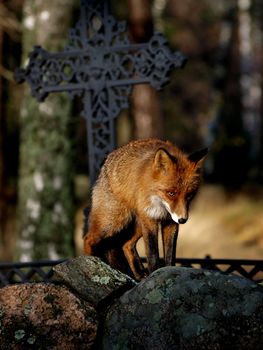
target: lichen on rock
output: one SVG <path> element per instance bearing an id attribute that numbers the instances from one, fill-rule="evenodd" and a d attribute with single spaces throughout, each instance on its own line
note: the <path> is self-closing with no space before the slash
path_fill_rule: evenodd
<path id="1" fill-rule="evenodd" d="M 261 350 L 263 341 L 263 288 L 250 280 L 213 271 L 180 267 L 166 267 L 156 271 L 138 284 L 125 275 L 102 262 L 99 258 L 82 256 L 68 261 L 54 267 L 55 279 L 60 285 L 39 283 L 15 285 L 0 289 L 0 350 L 49 349 L 55 350 L 108 349 L 120 350 L 131 349 L 168 350 Z"/>
<path id="2" fill-rule="evenodd" d="M 102 339 L 102 349 L 153 349 L 164 350 L 168 349 L 199 350 L 219 349 L 258 350 L 262 348 L 263 340 L 263 289 L 253 282 L 241 277 L 227 275 L 217 272 L 188 268 L 166 267 L 156 271 L 142 282 L 119 298 L 108 310 L 104 326 L 104 333 Z"/>
<path id="3" fill-rule="evenodd" d="M 97 335 L 98 320 L 97 313 L 91 304 L 83 300 L 79 299 L 65 287 L 41 283 L 13 285 L 0 289 L 0 350 L 12 350 L 14 349 L 25 350 L 33 348 L 39 350 L 50 349 L 69 350 L 90 349 L 94 343 Z"/>
<path id="4" fill-rule="evenodd" d="M 100 260 L 99 258 L 91 256 L 79 256 L 79 257 L 71 259 L 58 265 L 53 268 L 54 272 L 53 281 L 65 284 L 73 290 L 84 299 L 90 301 L 93 305 L 97 305 L 107 299 L 114 295 L 120 294 L 136 285 L 136 282 L 126 275 L 112 268 L 108 265 Z"/>

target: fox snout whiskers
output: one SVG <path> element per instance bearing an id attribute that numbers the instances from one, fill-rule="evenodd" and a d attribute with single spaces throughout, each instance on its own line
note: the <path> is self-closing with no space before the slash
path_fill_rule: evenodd
<path id="1" fill-rule="evenodd" d="M 187 222 L 188 218 L 179 218 L 178 223 L 181 224 L 185 224 Z"/>
<path id="2" fill-rule="evenodd" d="M 166 201 L 162 200 L 162 202 L 164 206 L 168 212 L 170 214 L 173 221 L 178 224 L 185 224 L 187 222 L 188 218 L 189 217 L 181 217 L 176 214 L 176 213 L 172 211 L 170 206 Z"/>
<path id="3" fill-rule="evenodd" d="M 178 224 L 185 224 L 187 222 L 188 218 L 187 216 L 187 218 L 183 217 L 178 217 L 177 214 L 169 212 L 171 216 L 173 221 Z"/>

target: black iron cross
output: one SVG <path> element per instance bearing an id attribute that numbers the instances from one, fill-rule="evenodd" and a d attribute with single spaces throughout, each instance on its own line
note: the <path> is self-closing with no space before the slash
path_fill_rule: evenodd
<path id="1" fill-rule="evenodd" d="M 140 83 L 150 83 L 154 88 L 159 89 L 168 81 L 168 74 L 172 68 L 181 67 L 186 59 L 180 52 L 172 53 L 165 38 L 160 33 L 155 33 L 148 43 L 133 44 L 129 41 L 126 28 L 126 22 L 116 20 L 109 11 L 108 1 L 81 0 L 80 18 L 75 27 L 69 32 L 69 43 L 61 53 L 49 53 L 39 46 L 35 46 L 29 57 L 29 63 L 25 69 L 18 69 L 15 74 L 16 81 L 20 83 L 25 81 L 29 83 L 33 95 L 41 102 L 52 92 L 68 92 L 71 97 L 78 95 L 83 99 L 83 110 L 81 114 L 86 120 L 89 158 L 89 171 L 92 184 L 94 183 L 100 167 L 106 155 L 115 148 L 115 133 L 114 120 L 122 109 L 128 107 L 128 98 L 131 92 L 132 85 Z"/>

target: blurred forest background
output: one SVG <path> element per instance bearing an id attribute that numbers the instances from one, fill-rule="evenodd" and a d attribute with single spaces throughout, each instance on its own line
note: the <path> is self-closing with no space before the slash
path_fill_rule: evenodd
<path id="1" fill-rule="evenodd" d="M 117 121 L 118 144 L 127 143 L 130 139 L 155 136 L 170 140 L 188 153 L 207 145 L 210 150 L 204 173 L 204 183 L 193 205 L 189 222 L 180 229 L 178 252 L 178 257 L 203 257 L 207 254 L 220 258 L 263 258 L 263 78 L 263 0 L 152 0 L 132 0 L 122 1 L 112 0 L 113 14 L 120 20 L 127 20 L 131 40 L 138 42 L 148 41 L 154 30 L 162 32 L 168 40 L 172 49 L 182 51 L 189 59 L 184 69 L 173 71 L 168 85 L 158 93 L 148 86 L 140 84 L 134 88 L 129 109 L 122 112 Z M 27 58 L 34 45 L 40 45 L 49 51 L 61 51 L 67 43 L 68 29 L 74 26 L 79 14 L 79 0 L 0 0 L 0 261 L 50 259 L 73 256 L 81 253 L 82 240 L 83 210 L 89 202 L 89 187 L 85 121 L 80 117 L 81 101 L 70 101 L 67 95 L 61 94 L 50 96 L 42 103 L 36 102 L 31 96 L 28 86 L 15 84 L 13 77 L 14 70 L 18 67 L 25 66 Z"/>

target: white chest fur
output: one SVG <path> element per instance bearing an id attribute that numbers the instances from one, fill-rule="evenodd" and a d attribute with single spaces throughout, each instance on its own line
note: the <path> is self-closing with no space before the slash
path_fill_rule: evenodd
<path id="1" fill-rule="evenodd" d="M 153 219 L 158 220 L 166 218 L 166 217 L 168 213 L 160 197 L 154 195 L 150 197 L 150 205 L 148 206 L 144 209 L 148 216 Z"/>

